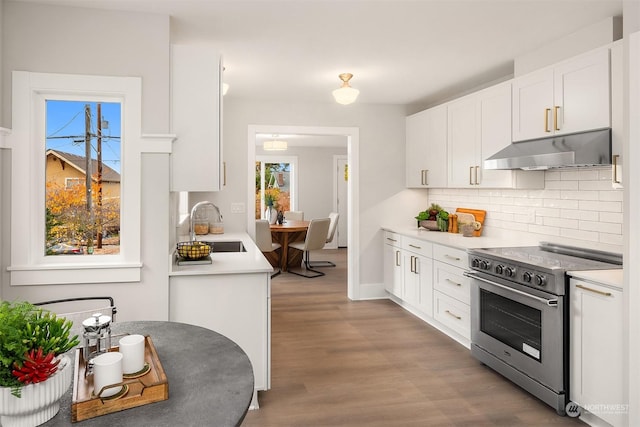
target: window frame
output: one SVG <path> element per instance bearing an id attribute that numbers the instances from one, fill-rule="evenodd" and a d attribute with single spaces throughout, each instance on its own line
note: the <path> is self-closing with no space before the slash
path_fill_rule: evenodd
<path id="1" fill-rule="evenodd" d="M 290 189 L 290 210 L 297 210 L 298 204 L 298 156 L 284 155 L 256 155 L 255 160 L 261 162 L 261 189 L 260 206 L 261 218 L 264 217 L 264 212 L 266 208 L 264 203 L 265 181 L 264 183 L 265 175 L 265 163 L 289 163 L 291 168 L 290 174 L 291 178 Z"/>
<path id="2" fill-rule="evenodd" d="M 141 153 L 144 147 L 141 129 L 141 79 L 136 77 L 115 77 L 38 73 L 14 71 L 12 75 L 12 130 L 9 144 L 12 151 L 11 214 L 11 259 L 9 269 L 11 276 L 11 285 L 27 285 L 126 282 L 139 282 L 141 275 L 141 233 L 140 228 L 141 200 Z M 121 230 L 120 253 L 111 255 L 89 256 L 66 255 L 45 256 L 45 124 L 47 99 L 87 101 L 116 102 L 121 104 L 122 123 L 121 148 Z"/>

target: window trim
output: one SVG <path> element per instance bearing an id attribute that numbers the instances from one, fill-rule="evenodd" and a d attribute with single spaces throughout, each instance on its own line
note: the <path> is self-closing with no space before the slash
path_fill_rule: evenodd
<path id="1" fill-rule="evenodd" d="M 14 71 L 12 75 L 13 81 L 12 112 L 13 124 L 9 145 L 12 151 L 11 214 L 11 264 L 8 268 L 11 274 L 11 285 L 73 284 L 79 283 L 139 282 L 141 275 L 141 233 L 140 229 L 141 207 L 141 152 L 144 145 L 141 129 L 141 79 L 136 77 L 114 77 L 37 73 Z M 45 102 L 46 98 L 78 100 L 96 100 L 121 103 L 122 124 L 121 147 L 122 164 L 121 201 L 121 245 L 119 254 L 94 256 L 59 255 L 54 257 L 44 255 L 45 169 L 45 132 L 44 128 Z"/>
<path id="2" fill-rule="evenodd" d="M 254 160 L 261 162 L 261 198 L 260 206 L 261 218 L 266 208 L 264 204 L 264 197 L 265 185 L 264 181 L 265 171 L 264 163 L 289 163 L 291 168 L 291 175 L 292 177 L 290 185 L 291 190 L 290 193 L 290 210 L 294 211 L 297 210 L 298 200 L 298 156 L 286 155 L 256 155 Z"/>

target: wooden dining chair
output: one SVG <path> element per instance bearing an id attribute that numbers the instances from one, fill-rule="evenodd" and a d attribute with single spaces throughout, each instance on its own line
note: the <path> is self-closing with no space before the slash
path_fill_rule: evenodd
<path id="1" fill-rule="evenodd" d="M 282 248 L 280 244 L 272 241 L 272 236 L 271 234 L 269 221 L 265 220 L 256 220 L 256 237 L 255 242 L 259 249 L 264 253 L 268 253 L 276 251 Z M 279 268 L 270 276 L 273 278 L 281 273 L 281 269 Z M 278 266 L 280 264 L 281 255 L 278 258 Z"/>
<path id="2" fill-rule="evenodd" d="M 314 219 L 310 221 L 306 236 L 304 242 L 298 242 L 290 243 L 288 247 L 298 250 L 303 251 L 303 258 L 302 263 L 305 268 L 299 271 L 292 270 L 288 270 L 290 273 L 309 278 L 317 277 L 325 275 L 325 273 L 313 269 L 309 262 L 309 252 L 312 250 L 322 249 L 326 242 L 327 235 L 329 230 L 330 222 L 330 218 L 323 218 L 321 219 Z"/>
<path id="3" fill-rule="evenodd" d="M 284 215 L 285 220 L 300 221 L 304 221 L 304 212 L 302 211 L 286 211 L 285 210 Z"/>
<path id="4" fill-rule="evenodd" d="M 331 242 L 334 238 L 338 223 L 339 214 L 335 212 L 329 213 L 330 225 L 327 237 L 325 243 L 327 244 Z M 319 261 L 313 261 L 315 262 L 308 261 L 312 268 L 325 267 L 334 267 L 337 265 L 330 261 L 323 260 Z"/>

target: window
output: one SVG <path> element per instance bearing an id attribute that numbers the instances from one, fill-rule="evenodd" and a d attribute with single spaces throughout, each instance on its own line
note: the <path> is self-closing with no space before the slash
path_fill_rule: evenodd
<path id="1" fill-rule="evenodd" d="M 11 285 L 129 282 L 140 280 L 140 154 L 143 149 L 141 126 L 141 78 L 68 75 L 14 71 L 12 75 L 13 83 L 13 129 L 8 141 L 12 152 L 11 213 Z M 47 254 L 53 240 L 49 239 L 48 232 L 53 222 L 60 219 L 50 214 L 47 203 L 47 165 L 49 160 L 59 162 L 64 159 L 66 169 L 60 184 L 68 193 L 84 188 L 89 177 L 91 190 L 95 188 L 95 173 L 85 174 L 86 169 L 59 155 L 60 147 L 53 147 L 51 138 L 56 130 L 47 126 L 52 120 L 50 107 L 56 103 L 63 103 L 68 106 L 82 105 L 80 116 L 85 114 L 84 105 L 96 106 L 101 103 L 103 110 L 116 105 L 116 112 L 111 116 L 114 124 L 119 121 L 123 125 L 102 134 L 103 162 L 119 174 L 119 196 L 113 191 L 103 193 L 103 207 L 109 204 L 118 205 L 116 227 L 119 238 L 118 250 L 98 256 L 76 256 L 73 251 L 52 256 Z M 105 115 L 91 112 L 93 123 L 87 133 L 92 135 L 90 144 L 83 143 L 85 149 L 89 149 L 91 164 L 97 163 L 97 118 Z M 60 242 L 73 247 L 87 247 L 87 240 L 75 231 L 61 238 Z M 93 233 L 94 222 L 84 220 L 84 237 Z M 120 143 L 107 145 L 105 136 L 120 137 Z M 92 217 L 85 208 L 83 216 Z M 84 203 L 88 203 L 85 190 Z M 66 227 L 72 222 L 67 219 Z"/>
<path id="2" fill-rule="evenodd" d="M 293 156 L 256 156 L 256 185 L 255 189 L 256 199 L 256 208 L 255 219 L 264 218 L 264 213 L 266 209 L 265 196 L 272 197 L 275 202 L 275 208 L 279 211 L 289 211 L 296 210 L 297 204 L 297 158 Z"/>
<path id="3" fill-rule="evenodd" d="M 120 243 L 120 219 L 121 153 L 120 140 L 121 104 L 83 101 L 70 101 L 46 99 L 45 184 L 45 254 L 49 256 L 70 254 L 83 255 L 102 255 L 119 253 Z M 67 175 L 74 175 L 63 179 Z"/>

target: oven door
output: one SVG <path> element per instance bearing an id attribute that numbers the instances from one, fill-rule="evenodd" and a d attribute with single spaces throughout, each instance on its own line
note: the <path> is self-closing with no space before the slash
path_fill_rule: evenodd
<path id="1" fill-rule="evenodd" d="M 471 342 L 497 358 L 556 392 L 565 392 L 565 354 L 566 350 L 564 316 L 564 297 L 550 294 L 477 272 L 467 273 L 471 280 Z"/>

